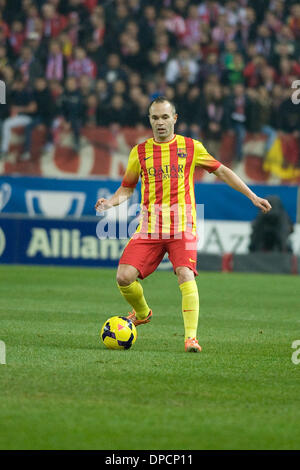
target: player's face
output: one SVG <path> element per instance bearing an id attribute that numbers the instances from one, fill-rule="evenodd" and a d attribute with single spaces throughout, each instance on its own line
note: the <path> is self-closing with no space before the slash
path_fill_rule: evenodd
<path id="1" fill-rule="evenodd" d="M 155 103 L 151 106 L 150 111 L 149 117 L 155 140 L 161 142 L 166 142 L 172 139 L 174 134 L 174 127 L 177 120 L 177 114 L 174 114 L 172 106 L 169 102 L 164 102 L 160 103 Z"/>

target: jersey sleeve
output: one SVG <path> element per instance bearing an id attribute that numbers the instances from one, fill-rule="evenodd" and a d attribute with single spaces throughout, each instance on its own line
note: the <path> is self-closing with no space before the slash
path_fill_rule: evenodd
<path id="1" fill-rule="evenodd" d="M 221 164 L 218 160 L 216 160 L 212 155 L 211 156 L 200 141 L 194 140 L 194 151 L 195 165 L 203 168 L 210 173 L 211 173 L 218 169 Z"/>
<path id="2" fill-rule="evenodd" d="M 138 182 L 141 170 L 140 162 L 138 156 L 137 146 L 135 146 L 130 152 L 126 171 L 121 184 L 124 188 L 125 187 L 135 188 Z"/>

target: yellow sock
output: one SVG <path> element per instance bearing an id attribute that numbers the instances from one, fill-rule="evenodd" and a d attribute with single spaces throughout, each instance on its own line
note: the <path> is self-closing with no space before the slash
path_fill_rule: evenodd
<path id="1" fill-rule="evenodd" d="M 195 280 L 191 280 L 183 283 L 179 285 L 182 295 L 182 312 L 184 321 L 185 335 L 185 340 L 189 337 L 193 338 L 197 336 L 197 331 L 199 311 L 199 298 L 197 285 Z"/>
<path id="2" fill-rule="evenodd" d="M 136 318 L 141 319 L 146 318 L 150 310 L 149 306 L 148 306 L 143 293 L 143 289 L 141 285 L 138 281 L 133 281 L 130 285 L 126 286 L 120 286 L 118 283 L 118 287 L 121 293 L 128 303 L 132 306 L 136 313 Z"/>

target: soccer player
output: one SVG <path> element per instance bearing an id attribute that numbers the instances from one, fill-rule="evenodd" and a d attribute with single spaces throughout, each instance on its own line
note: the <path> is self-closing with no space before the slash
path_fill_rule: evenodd
<path id="1" fill-rule="evenodd" d="M 150 275 L 158 266 L 167 252 L 177 278 L 182 297 L 182 309 L 185 333 L 185 352 L 198 352 L 202 349 L 197 340 L 197 331 L 199 311 L 199 297 L 195 278 L 198 274 L 196 269 L 197 251 L 196 210 L 193 179 L 195 166 L 199 166 L 216 175 L 229 185 L 249 198 L 255 206 L 267 213 L 271 208 L 270 202 L 259 197 L 231 170 L 222 164 L 209 154 L 200 141 L 174 134 L 174 127 L 178 117 L 173 103 L 161 95 L 149 105 L 149 118 L 153 133 L 153 137 L 131 149 L 127 168 L 120 187 L 110 199 L 100 198 L 94 206 L 98 213 L 120 204 L 130 198 L 141 175 L 141 219 L 136 231 L 126 246 L 120 259 L 117 271 L 117 282 L 120 292 L 133 309 L 128 317 L 136 326 L 150 322 L 153 314 L 145 299 L 142 286 L 137 278 L 143 279 Z"/>

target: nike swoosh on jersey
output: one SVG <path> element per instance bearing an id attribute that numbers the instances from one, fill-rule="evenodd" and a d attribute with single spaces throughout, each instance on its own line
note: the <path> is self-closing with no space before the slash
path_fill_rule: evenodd
<path id="1" fill-rule="evenodd" d="M 189 261 L 195 263 L 196 261 L 190 258 L 189 257 Z"/>
<path id="2" fill-rule="evenodd" d="M 144 161 L 152 157 L 150 156 L 146 157 L 144 157 Z"/>

